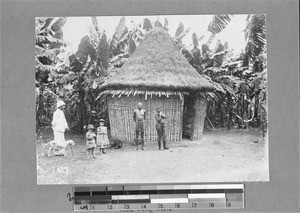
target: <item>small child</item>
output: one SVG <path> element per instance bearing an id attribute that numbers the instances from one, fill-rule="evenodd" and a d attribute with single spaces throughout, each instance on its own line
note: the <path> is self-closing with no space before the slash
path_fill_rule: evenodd
<path id="1" fill-rule="evenodd" d="M 157 113 L 155 117 L 157 121 L 161 126 L 165 127 L 166 123 L 166 115 L 161 111 L 160 107 L 157 107 L 156 109 Z"/>
<path id="2" fill-rule="evenodd" d="M 95 141 L 96 135 L 93 131 L 94 130 L 94 126 L 90 124 L 89 126 L 88 124 L 88 132 L 86 134 L 86 153 L 87 159 L 89 159 L 88 154 L 90 151 L 92 155 L 96 160 L 96 157 L 94 153 L 94 148 L 95 150 L 96 145 Z"/>
<path id="3" fill-rule="evenodd" d="M 106 154 L 106 153 L 104 149 L 108 147 L 109 146 L 109 142 L 107 134 L 107 127 L 104 126 L 104 119 L 100 119 L 100 125 L 97 129 L 97 146 L 99 147 L 100 153 Z"/>

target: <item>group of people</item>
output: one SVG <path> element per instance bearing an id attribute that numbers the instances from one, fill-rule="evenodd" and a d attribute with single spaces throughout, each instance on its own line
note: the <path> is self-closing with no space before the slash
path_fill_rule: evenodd
<path id="1" fill-rule="evenodd" d="M 97 147 L 99 148 L 101 154 L 106 154 L 105 149 L 106 148 L 109 146 L 109 140 L 107 134 L 107 127 L 104 126 L 104 119 L 100 119 L 100 125 L 97 129 L 97 135 L 92 131 L 95 129 L 93 125 L 91 124 L 87 126 L 88 131 L 86 134 L 86 147 L 87 159 L 89 159 L 88 154 L 90 152 L 92 154 L 93 158 L 97 158 L 95 155 L 94 149 Z"/>
<path id="2" fill-rule="evenodd" d="M 88 154 L 91 153 L 93 158 L 97 158 L 95 155 L 95 148 L 99 148 L 100 153 L 106 154 L 105 150 L 109 145 L 109 141 L 107 133 L 107 127 L 103 125 L 105 124 L 105 119 L 100 119 L 98 128 L 95 135 L 94 131 L 95 127 L 90 123 L 87 127 L 88 130 L 86 134 L 86 154 L 88 160 L 89 158 Z M 64 114 L 65 104 L 63 101 L 59 100 L 57 102 L 57 108 L 53 115 L 52 127 L 54 134 L 54 140 L 58 142 L 65 141 L 64 131 L 69 130 L 69 128 Z M 135 135 L 136 133 L 135 142 L 135 150 L 138 150 L 139 138 L 141 139 L 141 149 L 145 151 L 144 140 L 144 123 L 146 119 L 147 115 L 146 111 L 142 107 L 142 103 L 138 103 L 138 108 L 134 111 L 133 115 L 133 119 L 135 123 Z M 157 107 L 155 116 L 156 122 L 156 127 L 158 138 L 158 149 L 160 150 L 169 149 L 166 144 L 165 125 L 166 127 L 166 116 L 159 107 Z"/>
<path id="3" fill-rule="evenodd" d="M 147 115 L 145 110 L 143 109 L 142 108 L 142 102 L 138 103 L 138 108 L 134 110 L 133 117 L 134 122 L 136 123 L 135 132 L 136 137 L 135 138 L 135 150 L 138 150 L 138 143 L 140 137 L 141 139 L 141 149 L 145 151 L 144 142 L 144 123 L 146 119 Z M 160 150 L 169 149 L 166 144 L 166 136 L 165 132 L 166 120 L 166 115 L 162 112 L 160 107 L 156 107 L 156 113 L 155 117 L 156 121 L 156 128 L 158 137 L 157 142 L 158 140 L 158 149 Z M 160 143 L 162 142 L 163 144 Z"/>
<path id="4" fill-rule="evenodd" d="M 86 155 L 88 160 L 89 158 L 88 153 L 92 154 L 93 158 L 97 158 L 95 155 L 95 148 L 99 148 L 100 152 L 101 153 L 106 154 L 105 150 L 109 145 L 109 141 L 107 133 L 107 127 L 104 126 L 104 119 L 100 119 L 99 123 L 99 127 L 97 129 L 97 135 L 92 131 L 96 128 L 91 124 L 87 126 L 88 131 L 86 134 Z M 53 115 L 52 126 L 53 131 L 54 135 L 54 140 L 59 146 L 59 144 L 64 142 L 65 138 L 64 134 L 66 130 L 70 130 L 69 129 L 64 113 L 65 108 L 65 104 L 63 101 L 59 100 L 57 102 L 57 108 Z"/>

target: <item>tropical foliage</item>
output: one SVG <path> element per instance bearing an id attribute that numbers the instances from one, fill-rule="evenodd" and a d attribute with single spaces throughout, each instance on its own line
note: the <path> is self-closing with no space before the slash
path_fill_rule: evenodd
<path id="1" fill-rule="evenodd" d="M 152 23 L 149 19 L 145 18 L 142 23 L 135 23 L 131 20 L 130 27 L 125 25 L 125 16 L 121 18 L 112 38 L 108 39 L 104 30 L 100 26 L 96 17 L 91 17 L 92 26 L 87 35 L 83 37 L 75 54 L 68 51 L 68 43 L 63 40 L 62 26 L 66 23 L 67 19 L 62 17 L 56 18 L 36 18 L 36 85 L 37 127 L 49 125 L 55 105 L 57 99 L 62 99 L 67 103 L 66 116 L 71 128 L 81 131 L 89 123 L 94 123 L 101 117 L 107 117 L 107 112 L 105 99 L 99 98 L 98 86 L 102 84 L 106 79 L 115 74 L 115 70 L 123 65 L 139 45 L 148 31 L 157 26 L 163 27 L 168 32 L 169 23 L 166 18 L 162 24 L 159 20 Z M 227 42 L 222 43 L 218 39 L 214 48 L 210 47 L 213 40 L 232 20 L 233 15 L 215 15 L 207 28 L 211 35 L 206 42 L 203 41 L 204 35 L 197 36 L 196 32 L 192 33 L 192 44 L 188 46 L 182 43 L 182 39 L 191 31 L 180 22 L 173 38 L 183 54 L 194 68 L 214 85 L 216 91 L 204 95 L 208 101 L 207 119 L 205 124 L 207 128 L 227 127 L 228 128 L 261 127 L 265 133 L 267 125 L 267 91 L 266 68 L 266 28 L 264 15 L 248 15 L 244 31 L 247 44 L 243 53 L 236 53 L 229 49 Z"/>

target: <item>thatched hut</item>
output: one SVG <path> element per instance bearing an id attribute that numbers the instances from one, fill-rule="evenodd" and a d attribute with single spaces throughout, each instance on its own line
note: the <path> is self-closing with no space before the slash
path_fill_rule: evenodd
<path id="1" fill-rule="evenodd" d="M 213 86 L 192 67 L 181 52 L 175 42 L 164 29 L 157 27 L 149 32 L 135 51 L 129 58 L 125 64 L 118 70 L 116 74 L 104 83 L 100 88 L 103 95 L 106 95 L 108 108 L 111 134 L 112 138 L 124 141 L 133 141 L 135 136 L 133 116 L 133 110 L 137 108 L 137 103 L 142 101 L 143 107 L 147 112 L 147 117 L 145 127 L 145 142 L 156 142 L 157 136 L 155 125 L 155 119 L 156 107 L 160 107 L 167 116 L 166 136 L 168 142 L 177 141 L 181 141 L 183 133 L 183 122 L 189 129 L 188 134 L 192 140 L 198 139 L 202 134 L 206 108 L 206 100 L 202 98 L 201 93 L 213 90 Z M 189 115 L 185 121 L 183 121 L 183 116 L 184 111 Z M 186 98 L 188 106 L 184 104 Z"/>

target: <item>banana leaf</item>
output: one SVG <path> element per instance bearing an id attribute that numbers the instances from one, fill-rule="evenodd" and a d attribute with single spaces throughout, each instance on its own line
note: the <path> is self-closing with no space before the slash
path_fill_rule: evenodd
<path id="1" fill-rule="evenodd" d="M 147 18 L 146 17 L 143 21 L 143 29 L 147 31 L 148 31 L 153 28 L 153 27 L 150 20 Z"/>
<path id="2" fill-rule="evenodd" d="M 97 32 L 100 37 L 101 33 L 98 21 L 96 16 L 92 16 L 92 18 L 91 16 L 92 22 L 96 32 Z"/>
<path id="3" fill-rule="evenodd" d="M 168 33 L 169 29 L 169 23 L 167 18 L 165 18 L 164 23 L 164 27 L 163 27 Z"/>
<path id="4" fill-rule="evenodd" d="M 96 54 L 95 50 L 90 42 L 90 38 L 87 35 L 82 38 L 77 50 L 76 54 L 75 54 L 79 61 L 84 64 L 87 62 L 88 58 L 89 55 L 91 59 L 94 60 L 96 59 Z"/>
<path id="5" fill-rule="evenodd" d="M 35 45 L 35 49 L 36 55 L 37 57 L 41 57 L 43 56 L 48 58 L 52 61 L 56 63 L 58 59 L 57 56 L 58 50 L 54 49 L 49 49 L 51 50 L 45 49 L 37 45 Z"/>
<path id="6" fill-rule="evenodd" d="M 135 51 L 136 47 L 135 41 L 131 38 L 130 37 L 128 49 L 128 54 L 130 55 Z"/>
<path id="7" fill-rule="evenodd" d="M 231 20 L 231 16 L 233 15 L 226 15 L 222 14 L 224 15 L 214 15 L 212 21 L 209 23 L 208 28 L 207 30 L 212 33 L 215 34 L 219 33 L 224 29 L 225 29 L 227 25 L 228 25 Z"/>
<path id="8" fill-rule="evenodd" d="M 55 21 L 51 26 L 51 30 L 55 32 L 57 32 L 62 29 L 62 28 L 65 24 L 67 22 L 67 18 L 65 17 L 59 17 L 61 18 L 57 18 L 59 19 Z"/>
<path id="9" fill-rule="evenodd" d="M 126 31 L 125 21 L 125 17 L 123 16 L 120 20 L 118 25 L 115 30 L 115 32 L 111 41 L 110 46 L 111 51 L 117 48 L 118 44 L 120 39 L 124 33 L 125 29 Z"/>
<path id="10" fill-rule="evenodd" d="M 108 61 L 110 57 L 110 51 L 108 41 L 107 43 L 107 38 L 105 33 L 104 32 L 101 38 L 101 39 L 97 48 L 97 64 L 102 66 L 106 69 L 108 66 Z"/>
<path id="11" fill-rule="evenodd" d="M 154 25 L 155 27 L 159 27 L 163 28 L 163 27 L 159 20 L 157 20 Z"/>
<path id="12" fill-rule="evenodd" d="M 48 28 L 48 27 L 51 23 L 54 18 L 50 17 L 49 18 L 45 18 L 39 17 L 40 18 L 36 18 L 39 20 L 40 24 L 43 24 L 42 28 L 40 28 L 40 32 L 41 31 L 45 29 Z"/>
<path id="13" fill-rule="evenodd" d="M 190 28 L 188 28 L 185 30 L 177 36 L 174 38 L 181 43 L 182 42 L 182 38 L 189 32 Z"/>
<path id="14" fill-rule="evenodd" d="M 182 22 L 180 22 L 178 27 L 175 33 L 175 38 L 180 35 L 180 34 L 184 32 L 184 26 Z"/>
<path id="15" fill-rule="evenodd" d="M 199 46 L 197 36 L 197 34 L 195 33 L 192 34 L 192 39 L 194 47 L 194 49 L 197 49 Z"/>

